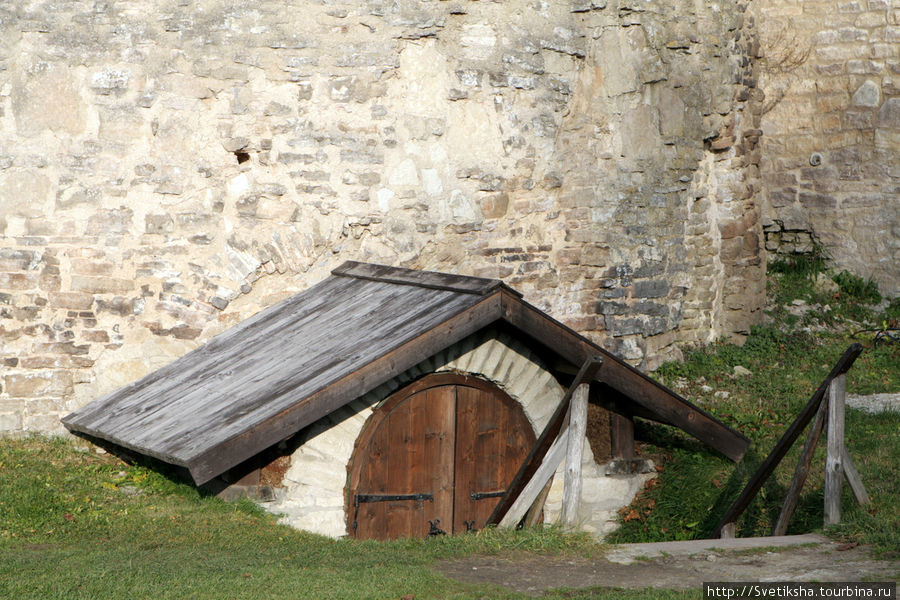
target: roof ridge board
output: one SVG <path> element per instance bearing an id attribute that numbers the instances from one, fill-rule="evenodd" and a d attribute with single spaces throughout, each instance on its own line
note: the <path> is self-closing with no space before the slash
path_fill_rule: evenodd
<path id="1" fill-rule="evenodd" d="M 504 289 L 517 296 L 522 297 L 521 293 L 506 285 L 502 280 L 496 279 L 461 275 L 435 271 L 429 271 L 354 261 L 346 261 L 331 272 L 333 276 L 348 277 L 404 285 L 408 285 L 433 289 L 484 296 L 489 294 L 499 289 Z"/>

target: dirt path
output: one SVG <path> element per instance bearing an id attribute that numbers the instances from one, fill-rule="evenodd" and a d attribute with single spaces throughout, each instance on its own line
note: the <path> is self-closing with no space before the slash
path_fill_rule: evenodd
<path id="1" fill-rule="evenodd" d="M 521 592 L 539 595 L 546 590 L 560 587 L 579 588 L 596 586 L 630 588 L 699 588 L 703 582 L 722 581 L 895 581 L 900 577 L 900 560 L 874 560 L 865 547 L 846 548 L 821 536 L 791 536 L 792 540 L 777 545 L 769 543 L 776 538 L 762 538 L 758 544 L 748 544 L 735 548 L 708 548 L 714 541 L 682 543 L 621 545 L 600 559 L 537 557 L 518 558 L 480 557 L 443 562 L 438 568 L 440 572 L 455 580 L 472 583 L 499 585 Z"/>

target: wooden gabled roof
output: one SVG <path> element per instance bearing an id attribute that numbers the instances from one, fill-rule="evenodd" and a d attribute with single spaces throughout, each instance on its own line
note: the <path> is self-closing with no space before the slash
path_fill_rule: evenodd
<path id="1" fill-rule="evenodd" d="M 495 324 L 510 328 L 565 363 L 578 366 L 588 357 L 600 354 L 605 360 L 595 379 L 607 385 L 610 402 L 636 414 L 680 427 L 736 461 L 744 454 L 748 440 L 687 401 L 522 300 L 520 294 L 496 280 L 349 262 L 332 271 L 332 276 L 309 289 L 264 310 L 161 369 L 74 412 L 61 420 L 69 430 L 104 440 L 188 469 L 197 484 L 205 483 L 429 357 L 485 327 Z"/>

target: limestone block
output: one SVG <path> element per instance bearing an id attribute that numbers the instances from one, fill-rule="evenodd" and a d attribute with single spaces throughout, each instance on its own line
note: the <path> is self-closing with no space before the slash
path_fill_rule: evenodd
<path id="1" fill-rule="evenodd" d="M 447 224 L 456 224 L 477 223 L 481 221 L 483 217 L 481 210 L 477 203 L 469 196 L 459 189 L 453 189 L 448 198 L 441 199 L 438 204 L 438 210 L 440 221 Z"/>
<path id="2" fill-rule="evenodd" d="M 897 97 L 886 100 L 878 112 L 877 125 L 879 128 L 900 129 L 900 98 L 895 98 Z"/>
<path id="3" fill-rule="evenodd" d="M 500 218 L 506 215 L 509 207 L 509 196 L 504 192 L 499 194 L 494 194 L 484 197 L 479 200 L 481 211 L 485 219 L 495 219 Z"/>
<path id="4" fill-rule="evenodd" d="M 133 280 L 110 277 L 98 277 L 72 276 L 71 281 L 71 290 L 74 292 L 81 292 L 91 294 L 119 294 L 134 290 L 135 284 Z"/>
<path id="5" fill-rule="evenodd" d="M 463 25 L 461 29 L 460 42 L 462 49 L 463 57 L 470 59 L 481 60 L 486 59 L 492 55 L 497 44 L 497 35 L 492 25 L 487 23 L 471 23 Z"/>
<path id="6" fill-rule="evenodd" d="M 290 222 L 293 215 L 295 214 L 297 207 L 295 203 L 279 198 L 279 199 L 264 197 L 259 199 L 254 215 L 257 219 L 277 221 L 283 223 Z"/>
<path id="7" fill-rule="evenodd" d="M 63 396 L 69 394 L 73 391 L 73 375 L 70 371 L 58 370 L 56 371 L 42 371 L 27 373 L 8 374 L 3 377 L 5 391 L 11 396 L 16 397 L 31 398 L 45 396 Z"/>
<path id="8" fill-rule="evenodd" d="M 606 96 L 613 97 L 635 91 L 639 88 L 636 69 L 631 55 L 626 52 L 629 47 L 625 33 L 619 28 L 605 28 L 597 45 L 597 63 L 602 74 L 601 90 Z"/>
<path id="9" fill-rule="evenodd" d="M 406 158 L 390 171 L 388 177 L 388 183 L 393 186 L 419 186 L 419 179 L 416 166 L 412 159 Z"/>
<path id="10" fill-rule="evenodd" d="M 51 198 L 53 191 L 49 178 L 42 174 L 28 171 L 7 171 L 0 175 L 0 220 L 11 216 L 30 217 L 37 217 L 42 214 L 42 209 Z"/>
<path id="11" fill-rule="evenodd" d="M 896 150 L 900 145 L 900 130 L 887 130 L 879 128 L 875 132 L 875 138 L 874 142 L 875 148 L 892 156 L 896 156 Z M 897 176 L 895 167 L 893 176 Z"/>
<path id="12" fill-rule="evenodd" d="M 67 432 L 60 420 L 61 414 L 50 414 L 48 415 L 34 415 L 25 417 L 23 423 L 23 429 L 26 431 L 40 432 L 54 434 L 61 434 Z"/>
<path id="13" fill-rule="evenodd" d="M 0 413 L 0 433 L 10 433 L 22 431 L 23 427 L 22 414 L 18 412 L 8 413 L 10 412 Z"/>
<path id="14" fill-rule="evenodd" d="M 428 196 L 433 198 L 439 196 L 443 191 L 443 183 L 439 171 L 436 169 L 422 169 L 421 173 L 423 189 Z"/>
<path id="15" fill-rule="evenodd" d="M 131 79 L 131 73 L 128 69 L 109 66 L 95 72 L 90 77 L 90 88 L 96 93 L 102 95 L 121 95 L 127 90 L 129 82 Z"/>
<path id="16" fill-rule="evenodd" d="M 659 101 L 658 105 L 659 109 L 659 133 L 664 136 L 680 136 L 684 134 L 685 114 L 686 105 L 679 95 L 669 88 L 663 88 L 660 93 Z"/>
<path id="17" fill-rule="evenodd" d="M 27 137 L 35 136 L 46 130 L 74 135 L 83 132 L 87 123 L 85 106 L 72 72 L 64 64 L 48 62 L 33 56 L 24 56 L 20 60 L 24 68 L 17 71 L 11 95 L 13 113 L 18 134 Z"/>
<path id="18" fill-rule="evenodd" d="M 134 212 L 131 208 L 122 207 L 118 209 L 104 210 L 99 211 L 90 217 L 85 231 L 87 235 L 118 234 L 123 234 L 131 231 Z"/>
<path id="19" fill-rule="evenodd" d="M 136 132 L 144 125 L 144 121 L 141 115 L 135 113 L 132 109 L 125 110 L 119 109 L 111 110 L 107 109 L 100 111 L 100 122 L 98 136 L 103 141 L 126 144 L 133 142 Z"/>

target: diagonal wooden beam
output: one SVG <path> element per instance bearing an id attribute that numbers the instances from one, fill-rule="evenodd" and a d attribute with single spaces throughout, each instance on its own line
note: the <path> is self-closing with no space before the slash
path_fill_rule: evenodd
<path id="1" fill-rule="evenodd" d="M 551 446 L 559 434 L 566 416 L 571 399 L 579 385 L 590 382 L 595 376 L 603 363 L 603 359 L 596 356 L 590 356 L 583 363 L 577 375 L 552 415 L 541 434 L 509 485 L 487 521 L 486 525 L 495 525 L 499 523 L 538 469 Z"/>
<path id="2" fill-rule="evenodd" d="M 849 370 L 862 351 L 862 346 L 858 343 L 854 343 L 847 349 L 834 366 L 829 374 L 814 393 L 795 420 L 788 428 L 770 453 L 750 479 L 744 489 L 728 509 L 719 522 L 712 537 L 720 537 L 723 528 L 728 524 L 734 523 L 747 507 L 764 483 L 787 453 L 817 411 L 832 381 Z"/>
<path id="3" fill-rule="evenodd" d="M 799 460 L 787 494 L 784 501 L 775 526 L 772 533 L 773 536 L 785 535 L 787 527 L 799 500 L 801 490 L 808 476 L 810 464 L 825 422 L 825 415 L 827 408 L 827 401 L 821 403 L 816 413 L 815 420 L 812 425 Z"/>
<path id="4" fill-rule="evenodd" d="M 845 477 L 858 504 L 863 505 L 869 504 L 871 501 L 868 495 L 850 454 L 845 445 L 843 449 L 842 462 L 843 470 Z"/>
<path id="5" fill-rule="evenodd" d="M 506 512 L 499 521 L 498 526 L 508 528 L 516 527 L 521 519 L 531 509 L 537 509 L 536 512 L 540 512 L 539 507 L 535 505 L 540 498 L 557 469 L 565 457 L 569 437 L 567 429 L 556 439 L 542 460 L 540 465 L 534 474 L 524 486 L 522 490 Z"/>

